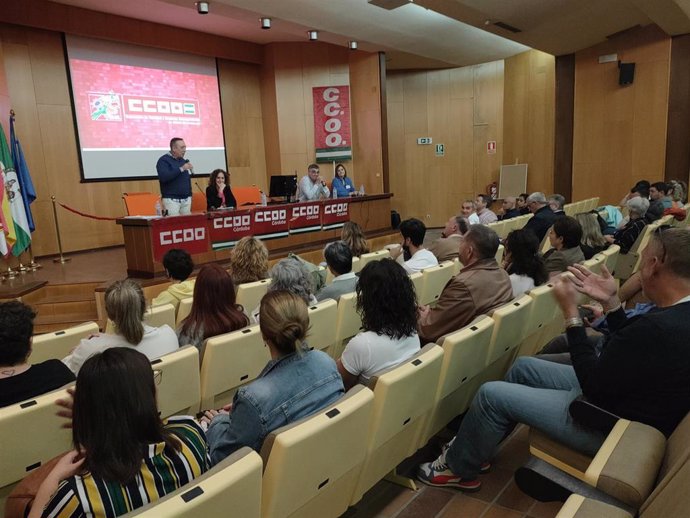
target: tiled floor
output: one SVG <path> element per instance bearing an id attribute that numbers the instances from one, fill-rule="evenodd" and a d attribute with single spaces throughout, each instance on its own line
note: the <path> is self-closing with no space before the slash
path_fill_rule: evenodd
<path id="1" fill-rule="evenodd" d="M 520 426 L 501 446 L 492 464 L 492 472 L 481 477 L 482 487 L 477 493 L 463 493 L 457 490 L 431 487 L 417 482 L 418 491 L 406 489 L 386 481 L 382 481 L 372 488 L 357 505 L 349 509 L 341 518 L 368 518 L 372 517 L 387 518 L 550 518 L 555 516 L 562 505 L 561 503 L 541 503 L 522 493 L 517 487 L 513 479 L 513 472 L 528 458 L 527 427 Z M 434 459 L 438 454 L 440 441 L 433 440 L 430 444 L 399 467 L 399 471 L 407 476 L 412 476 L 418 463 Z"/>

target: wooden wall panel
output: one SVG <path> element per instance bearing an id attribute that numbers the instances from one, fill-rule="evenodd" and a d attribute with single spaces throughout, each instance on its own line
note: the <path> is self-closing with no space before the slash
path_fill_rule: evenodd
<path id="1" fill-rule="evenodd" d="M 528 192 L 541 191 L 547 193 L 553 193 L 555 116 L 555 60 L 553 56 L 536 50 L 531 50 L 512 57 L 505 60 L 505 87 L 503 109 L 504 137 L 503 164 L 528 163 L 528 177 L 527 188 Z"/>
<path id="2" fill-rule="evenodd" d="M 573 161 L 573 199 L 580 199 L 599 195 L 603 203 L 616 203 L 637 180 L 644 178 L 652 182 L 664 179 L 671 40 L 657 26 L 652 25 L 624 34 L 616 38 L 577 53 L 575 59 L 575 83 Z M 634 84 L 626 86 L 618 86 L 618 69 L 615 63 L 598 64 L 598 55 L 616 53 L 623 62 L 636 62 Z"/>
<path id="3" fill-rule="evenodd" d="M 690 120 L 690 33 L 672 38 L 671 57 L 671 67 L 669 93 L 668 120 L 665 178 L 666 180 L 677 179 L 689 180 L 690 168 Z"/>
<path id="4" fill-rule="evenodd" d="M 458 213 L 461 202 L 479 192 L 484 192 L 487 184 L 498 179 L 502 153 L 503 127 L 503 61 L 469 67 L 423 72 L 389 72 L 386 80 L 388 122 L 388 138 L 391 191 L 396 193 L 391 205 L 405 218 L 416 217 L 423 220 L 429 226 L 442 226 L 451 215 Z M 497 140 L 497 154 L 488 156 L 486 151 L 487 140 Z M 432 137 L 433 145 L 416 145 L 418 137 Z M 435 156 L 436 143 L 445 144 L 445 156 Z"/>

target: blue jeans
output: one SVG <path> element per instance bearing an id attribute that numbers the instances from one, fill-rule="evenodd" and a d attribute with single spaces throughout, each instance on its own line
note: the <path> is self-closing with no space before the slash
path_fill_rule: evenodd
<path id="1" fill-rule="evenodd" d="M 453 473 L 469 480 L 476 478 L 482 464 L 492 459 L 500 442 L 516 423 L 523 423 L 535 428 L 567 446 L 587 454 L 594 455 L 605 439 L 605 434 L 581 426 L 574 422 L 568 411 L 569 404 L 582 393 L 573 367 L 530 357 L 520 357 L 506 375 L 506 381 L 487 382 L 481 386 L 462 422 L 455 441 L 446 454 L 446 462 Z"/>

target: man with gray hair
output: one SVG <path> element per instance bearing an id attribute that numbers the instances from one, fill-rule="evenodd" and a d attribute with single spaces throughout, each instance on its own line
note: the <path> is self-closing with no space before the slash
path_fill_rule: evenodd
<path id="1" fill-rule="evenodd" d="M 459 244 L 463 236 L 469 229 L 469 223 L 466 218 L 461 215 L 457 215 L 450 218 L 447 222 L 442 233 L 442 237 L 433 242 L 427 249 L 437 258 L 438 262 L 447 261 L 452 261 L 458 257 Z"/>
<path id="2" fill-rule="evenodd" d="M 490 228 L 482 225 L 472 225 L 459 244 L 459 258 L 464 267 L 444 288 L 435 307 L 423 306 L 419 307 L 418 330 L 422 343 L 435 342 L 442 336 L 460 329 L 473 320 L 477 315 L 486 314 L 507 303 L 513 298 L 512 286 L 508 274 L 497 264 L 495 257 L 499 244 L 498 234 Z"/>
<path id="3" fill-rule="evenodd" d="M 549 206 L 554 213 L 558 216 L 566 216 L 564 209 L 565 201 L 565 197 L 559 194 L 554 194 L 548 198 Z"/>
<path id="4" fill-rule="evenodd" d="M 348 245 L 343 241 L 338 241 L 327 244 L 324 250 L 324 257 L 326 261 L 327 267 L 334 276 L 332 283 L 325 286 L 316 294 L 317 301 L 321 301 L 329 298 L 338 301 L 341 295 L 355 291 L 357 282 L 357 278 L 354 272 L 352 272 L 352 252 Z"/>
<path id="5" fill-rule="evenodd" d="M 543 240 L 547 232 L 558 216 L 552 211 L 543 192 L 534 192 L 527 198 L 526 203 L 530 211 L 534 216 L 528 220 L 524 228 L 532 230 L 535 234 L 540 242 Z"/>

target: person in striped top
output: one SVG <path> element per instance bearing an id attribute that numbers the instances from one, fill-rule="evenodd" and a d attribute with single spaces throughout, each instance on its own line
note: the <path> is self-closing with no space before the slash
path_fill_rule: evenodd
<path id="1" fill-rule="evenodd" d="M 28 518 L 48 517 L 52 518 L 101 517 L 119 516 L 156 500 L 186 484 L 208 470 L 210 464 L 204 432 L 191 417 L 171 417 L 165 424 L 159 419 L 156 401 L 156 380 L 160 378 L 161 372 L 154 373 L 146 356 L 133 349 L 111 348 L 88 359 L 79 372 L 73 403 L 73 441 L 75 449 L 62 458 L 41 485 Z"/>

